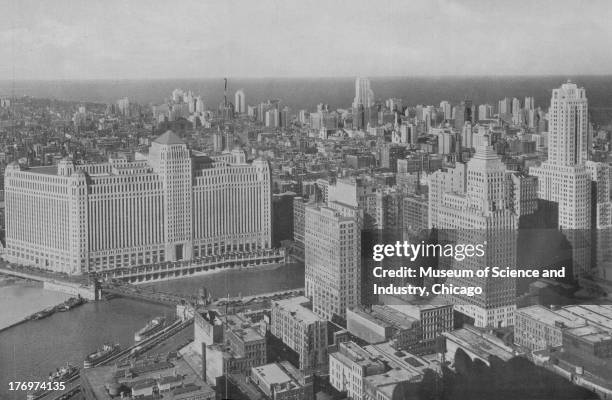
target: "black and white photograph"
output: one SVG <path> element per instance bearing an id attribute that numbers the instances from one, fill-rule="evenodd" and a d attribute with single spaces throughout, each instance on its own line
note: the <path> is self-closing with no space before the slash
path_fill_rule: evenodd
<path id="1" fill-rule="evenodd" d="M 612 12 L 612 2 L 604 0 L 53 0 L 0 0 L 0 400 L 612 400 Z"/>

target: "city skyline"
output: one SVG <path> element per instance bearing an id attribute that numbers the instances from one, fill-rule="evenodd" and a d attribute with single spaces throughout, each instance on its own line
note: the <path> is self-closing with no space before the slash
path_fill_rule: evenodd
<path id="1" fill-rule="evenodd" d="M 356 76 L 413 76 L 544 75 L 607 74 L 612 66 L 612 56 L 599 49 L 612 35 L 604 10 L 612 5 L 599 1 L 576 4 L 568 1 L 498 2 L 487 7 L 476 1 L 461 2 L 441 0 L 433 3 L 418 1 L 407 4 L 394 0 L 384 1 L 374 9 L 365 2 L 358 3 L 342 1 L 329 4 L 318 1 L 291 3 L 270 0 L 256 5 L 244 2 L 182 2 L 171 9 L 158 2 L 103 3 L 66 1 L 43 4 L 36 2 L 11 2 L 0 20 L 5 28 L 0 32 L 0 76 L 10 80 L 33 79 L 129 79 L 137 78 L 166 79 L 183 77 L 198 78 L 229 76 L 251 77 Z M 560 37 L 564 37 L 564 47 L 556 46 Z"/>

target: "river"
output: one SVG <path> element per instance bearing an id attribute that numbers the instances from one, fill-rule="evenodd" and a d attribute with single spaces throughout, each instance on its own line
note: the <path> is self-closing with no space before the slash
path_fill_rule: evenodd
<path id="1" fill-rule="evenodd" d="M 27 322 L 0 332 L 0 400 L 20 400 L 25 398 L 25 393 L 8 392 L 8 382 L 15 381 L 39 380 L 46 377 L 49 373 L 67 362 L 81 366 L 85 356 L 106 342 L 119 343 L 124 347 L 132 344 L 135 331 L 144 326 L 148 320 L 158 315 L 169 315 L 174 313 L 173 308 L 127 299 L 117 298 L 109 301 L 91 302 L 67 312 L 57 313 L 43 320 Z M 293 264 L 276 268 L 271 268 L 244 270 L 230 270 L 212 274 L 171 281 L 160 282 L 153 285 L 160 290 L 191 294 L 197 293 L 200 287 L 205 286 L 217 297 L 255 294 L 304 287 L 304 266 Z M 27 297 L 13 286 L 6 286 L 0 290 L 11 289 L 4 293 L 3 301 L 0 305 L 0 315 L 10 308 L 32 302 L 34 298 L 39 298 L 42 308 L 61 302 L 64 297 L 53 298 L 59 293 L 45 291 L 40 287 L 31 287 Z"/>
<path id="2" fill-rule="evenodd" d="M 6 286 L 0 286 L 0 331 L 6 327 L 16 323 L 33 314 L 45 308 L 59 304 L 71 297 L 63 293 L 46 290 L 42 289 L 42 284 L 23 280 L 16 280 L 14 283 Z"/>

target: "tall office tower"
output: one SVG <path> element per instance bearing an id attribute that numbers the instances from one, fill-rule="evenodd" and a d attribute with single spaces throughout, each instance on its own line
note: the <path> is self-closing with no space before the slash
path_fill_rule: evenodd
<path id="1" fill-rule="evenodd" d="M 548 159 L 538 167 L 530 168 L 530 174 L 538 178 L 538 195 L 540 199 L 558 203 L 558 228 L 564 231 L 573 249 L 573 274 L 578 276 L 590 269 L 589 232 L 591 228 L 591 188 L 590 175 L 585 166 L 589 153 L 591 143 L 588 125 L 588 103 L 584 88 L 578 88 L 576 84 L 568 82 L 553 90 L 549 110 Z"/>
<path id="2" fill-rule="evenodd" d="M 243 89 L 239 89 L 235 94 L 235 111 L 239 114 L 243 114 L 247 112 L 245 100 L 245 94 Z"/>
<path id="3" fill-rule="evenodd" d="M 447 101 L 442 101 L 440 104 L 440 108 L 444 115 L 444 119 L 447 120 L 453 119 L 452 118 L 452 108 L 451 104 Z"/>
<path id="4" fill-rule="evenodd" d="M 454 137 L 452 133 L 447 131 L 439 132 L 437 136 L 438 140 L 438 154 L 449 154 L 453 152 L 455 147 L 455 142 Z"/>
<path id="5" fill-rule="evenodd" d="M 239 150 L 213 157 L 190 151 L 179 137 L 169 130 L 153 142 L 147 155 L 137 153 L 134 160 L 110 159 L 108 163 L 78 165 L 68 160 L 61 161 L 58 166 L 26 168 L 14 163 L 7 167 L 5 176 L 6 212 L 6 256 L 10 261 L 73 274 L 92 273 L 134 281 L 154 273 L 170 277 L 186 273 L 197 264 L 200 269 L 213 259 L 223 260 L 235 253 L 253 256 L 267 254 L 264 258 L 272 257 L 271 190 L 270 166 L 260 159 L 247 164 L 245 154 Z"/>
<path id="6" fill-rule="evenodd" d="M 360 305 L 361 297 L 361 238 L 359 226 L 357 219 L 352 217 L 343 217 L 338 211 L 323 206 L 307 205 L 305 215 L 305 286 L 306 296 L 312 300 L 313 311 L 321 317 L 330 320 L 335 314 L 346 319 L 346 308 Z"/>
<path id="7" fill-rule="evenodd" d="M 455 118 L 455 128 L 459 130 L 463 129 L 464 124 L 467 122 L 474 123 L 474 112 L 473 105 L 471 100 L 464 100 L 456 107 Z"/>
<path id="8" fill-rule="evenodd" d="M 191 243 L 192 229 L 191 223 L 192 211 L 192 193 L 191 189 L 192 167 L 192 161 L 187 144 L 171 132 L 167 132 L 152 142 L 149 152 L 149 161 L 154 173 L 159 176 L 161 187 L 165 201 L 165 209 L 163 215 L 163 222 L 165 227 L 164 238 L 166 259 L 170 261 L 181 260 L 192 255 Z"/>
<path id="9" fill-rule="evenodd" d="M 535 102 L 533 97 L 527 96 L 529 97 L 525 97 L 524 104 L 524 109 L 527 110 L 534 110 L 535 108 Z"/>
<path id="10" fill-rule="evenodd" d="M 492 118 L 493 114 L 493 108 L 491 105 L 487 104 L 481 104 L 478 108 L 478 120 L 487 120 Z"/>
<path id="11" fill-rule="evenodd" d="M 290 124 L 290 118 L 291 114 L 290 109 L 287 105 L 280 111 L 279 116 L 279 123 L 280 127 L 285 128 L 287 128 Z"/>
<path id="12" fill-rule="evenodd" d="M 206 111 L 205 104 L 201 96 L 197 96 L 195 99 L 195 111 L 199 113 L 204 113 L 202 112 Z"/>
<path id="13" fill-rule="evenodd" d="M 265 126 L 271 128 L 275 128 L 279 127 L 280 114 L 278 109 L 276 108 L 272 108 L 265 112 Z"/>
<path id="14" fill-rule="evenodd" d="M 355 83 L 355 97 L 353 103 L 353 108 L 358 109 L 360 105 L 367 109 L 374 105 L 374 96 L 373 92 L 370 87 L 370 80 L 367 78 L 357 77 Z"/>
<path id="15" fill-rule="evenodd" d="M 521 125 L 523 122 L 523 112 L 521 108 L 520 100 L 517 98 L 513 98 L 512 101 L 512 123 L 515 125 Z"/>
<path id="16" fill-rule="evenodd" d="M 501 116 L 511 114 L 511 101 L 510 99 L 506 97 L 498 102 L 498 114 L 501 118 Z"/>
<path id="17" fill-rule="evenodd" d="M 505 166 L 485 136 L 472 159 L 466 164 L 459 164 L 454 168 L 444 171 L 435 172 L 430 179 L 429 227 L 439 229 L 440 240 L 460 244 L 469 244 L 487 243 L 484 257 L 468 257 L 461 261 L 451 258 L 444 258 L 440 260 L 442 268 L 473 271 L 473 276 L 452 277 L 446 280 L 446 285 L 463 286 L 478 286 L 483 289 L 483 293 L 472 296 L 449 294 L 444 296 L 454 303 L 456 310 L 474 319 L 474 324 L 481 327 L 490 326 L 498 327 L 512 325 L 516 306 L 516 280 L 509 278 L 476 277 L 476 271 L 487 267 L 516 268 L 516 244 L 518 224 L 518 218 L 512 210 L 509 189 L 509 175 Z"/>
<path id="18" fill-rule="evenodd" d="M 612 182 L 611 175 L 612 169 L 609 164 L 600 162 L 587 161 L 585 165 L 591 176 L 592 186 L 592 235 L 594 240 L 593 247 L 593 267 L 596 268 L 596 276 L 604 279 L 612 282 Z"/>
<path id="19" fill-rule="evenodd" d="M 516 113 L 520 112 L 521 108 L 521 104 L 519 99 L 517 98 L 513 98 L 512 101 L 512 114 L 516 114 Z"/>
<path id="20" fill-rule="evenodd" d="M 474 147 L 473 138 L 473 133 L 472 124 L 468 123 L 466 123 L 463 128 L 461 132 L 461 147 L 463 148 L 470 149 Z"/>
<path id="21" fill-rule="evenodd" d="M 127 97 L 120 99 L 117 102 L 119 113 L 123 115 L 124 116 L 129 116 L 130 114 L 130 104 L 129 100 Z"/>

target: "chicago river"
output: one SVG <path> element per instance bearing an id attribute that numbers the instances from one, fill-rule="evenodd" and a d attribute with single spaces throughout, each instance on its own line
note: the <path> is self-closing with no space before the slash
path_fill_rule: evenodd
<path id="1" fill-rule="evenodd" d="M 15 400 L 25 398 L 25 393 L 8 392 L 8 382 L 16 380 L 22 381 L 46 379 L 49 373 L 68 362 L 81 368 L 85 356 L 105 343 L 120 343 L 124 348 L 134 343 L 134 333 L 141 328 L 152 318 L 159 315 L 174 315 L 175 310 L 170 307 L 117 297 L 109 301 L 89 302 L 68 312 L 56 313 L 39 321 L 29 321 L 0 332 L 0 399 Z M 251 295 L 287 289 L 304 287 L 304 267 L 295 263 L 276 268 L 231 270 L 179 280 L 160 282 L 148 285 L 162 291 L 186 295 L 197 294 L 200 287 L 206 287 L 213 297 Z M 37 310 L 19 310 L 30 305 L 30 298 L 36 298 L 42 308 L 57 304 L 65 299 L 66 295 L 48 291 L 36 286 L 21 287 L 17 284 L 0 288 L 0 294 L 3 300 L 0 304 L 0 316 L 9 311 L 25 315 Z"/>

